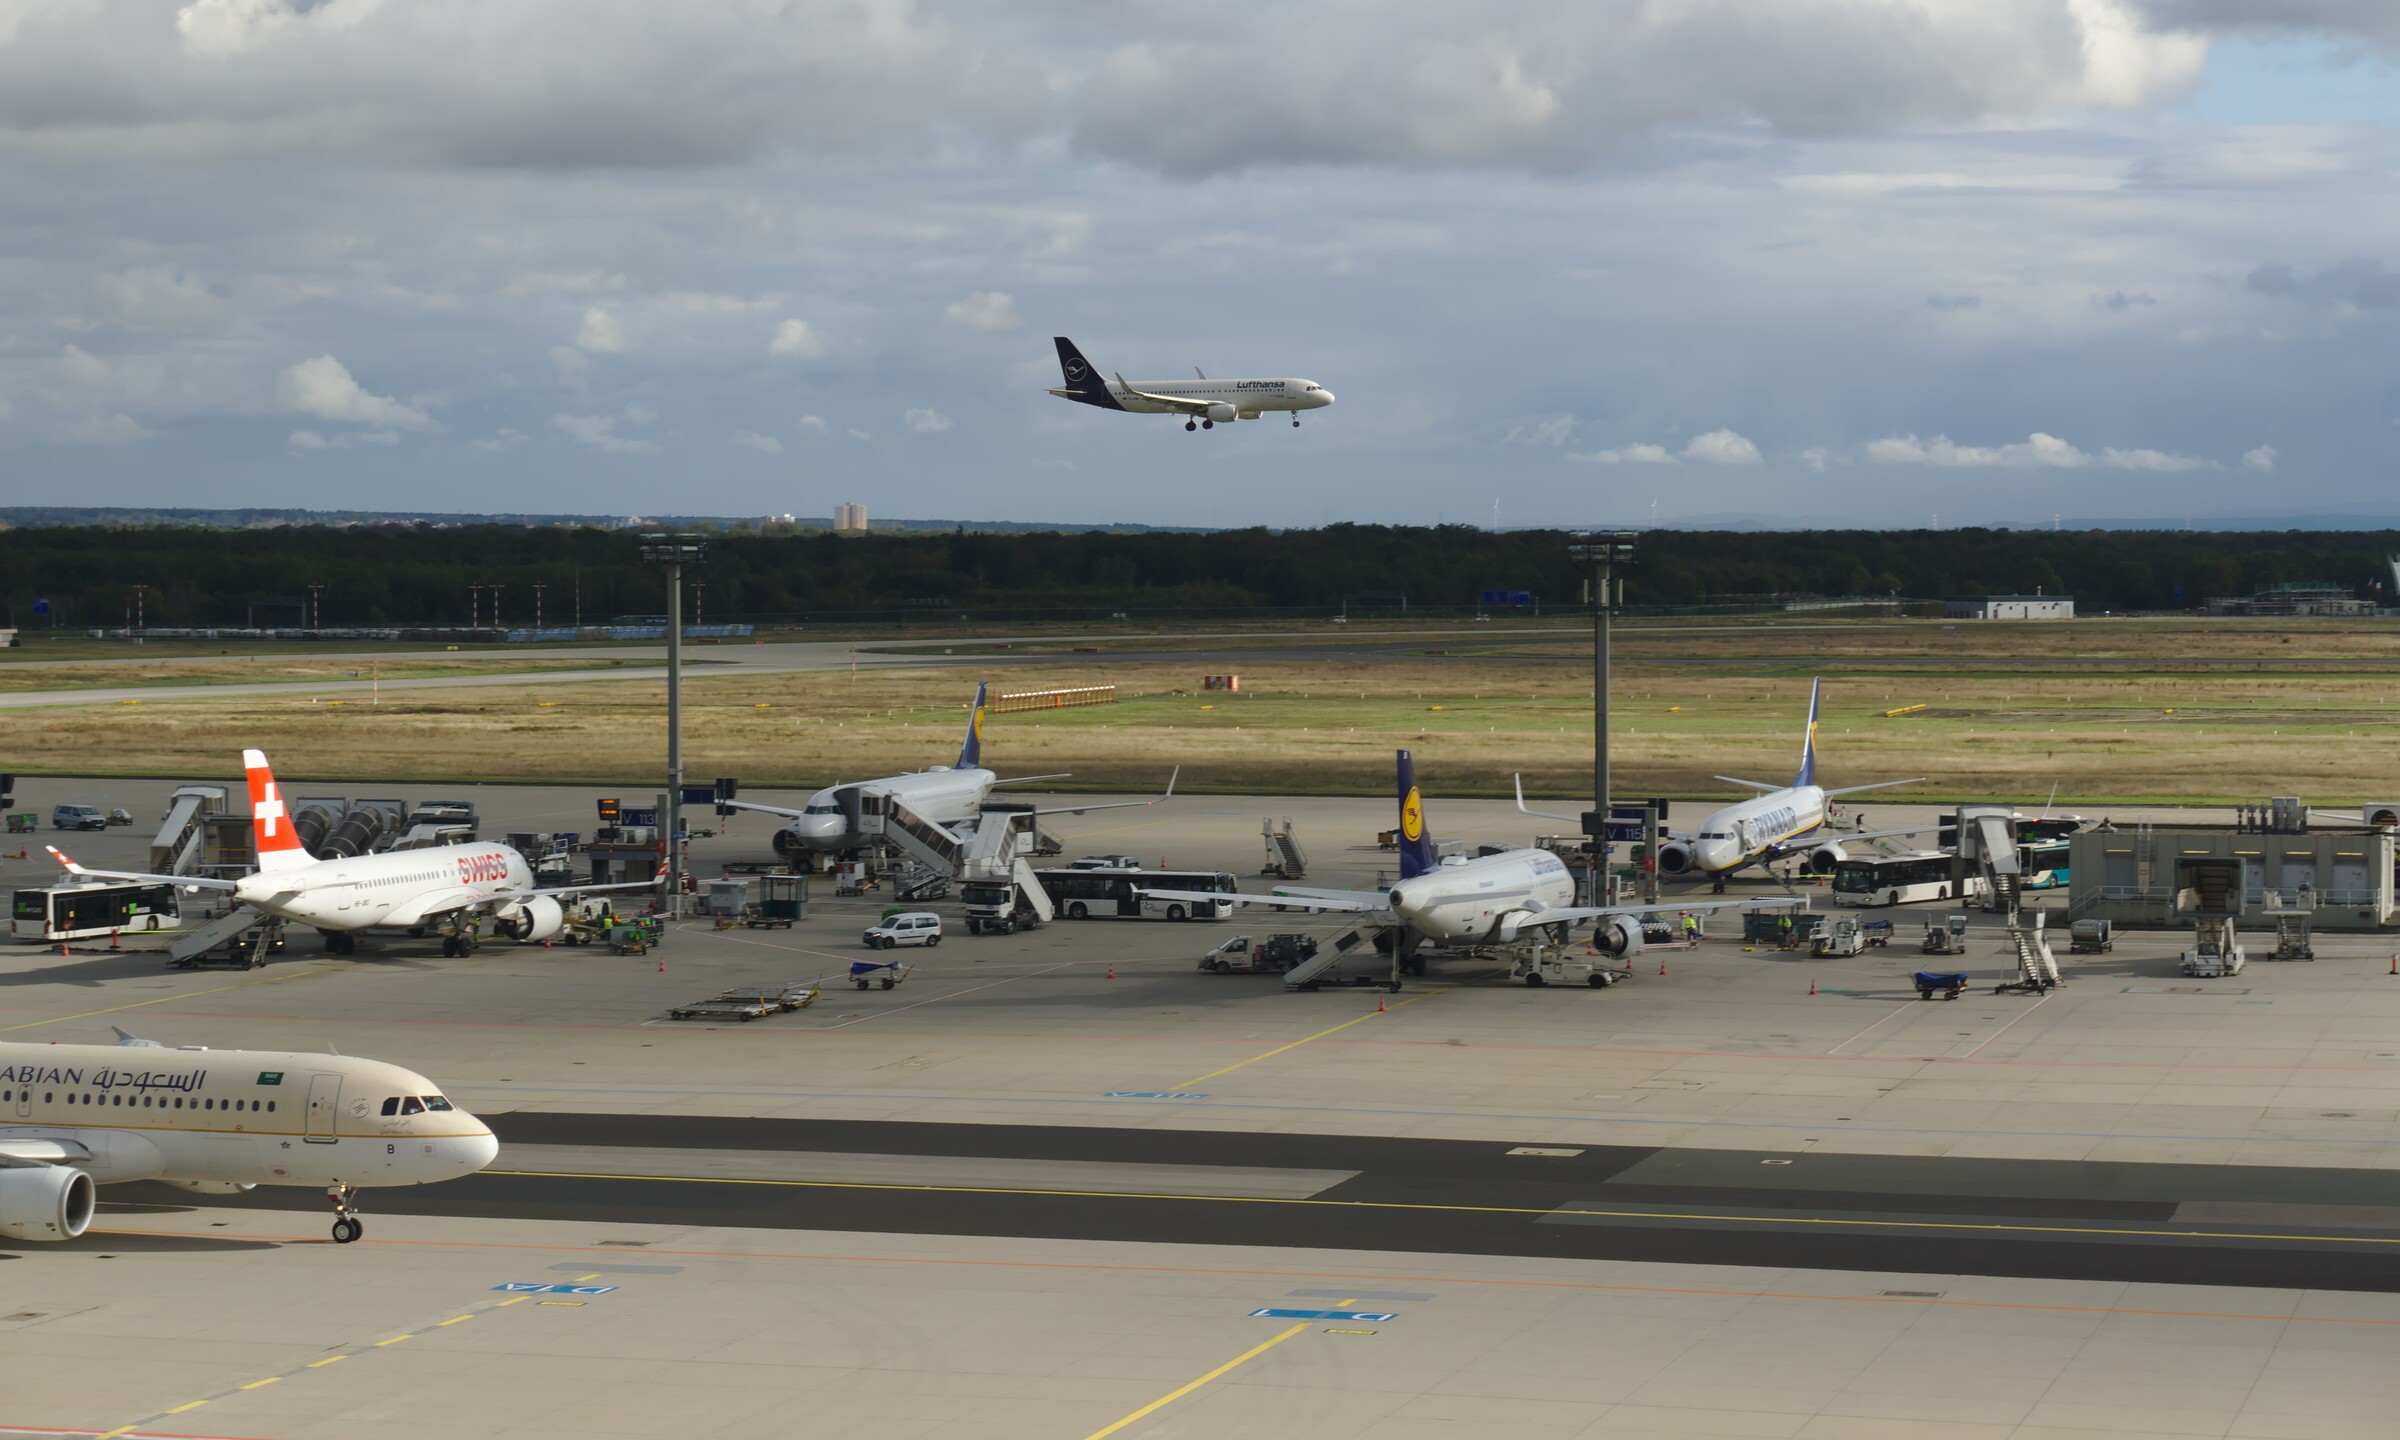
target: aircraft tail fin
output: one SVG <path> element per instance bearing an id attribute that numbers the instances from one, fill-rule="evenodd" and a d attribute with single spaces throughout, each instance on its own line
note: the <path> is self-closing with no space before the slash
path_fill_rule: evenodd
<path id="1" fill-rule="evenodd" d="M 314 859 L 299 841 L 278 784 L 261 750 L 247 749 L 243 752 L 258 865 L 261 872 L 287 870 L 313 864 Z"/>
<path id="2" fill-rule="evenodd" d="M 1794 784 L 1796 788 L 1814 785 L 1815 763 L 1815 741 L 1819 718 L 1819 694 L 1821 687 L 1821 677 L 1813 679 L 1800 765 Z"/>
<path id="3" fill-rule="evenodd" d="M 1068 337 L 1056 336 L 1054 340 L 1066 388 L 1079 394 L 1108 397 L 1107 383 Z"/>
<path id="4" fill-rule="evenodd" d="M 980 767 L 981 728 L 985 712 L 988 682 L 979 682 L 971 711 L 966 737 L 956 764 L 957 769 L 971 769 Z"/>
<path id="5" fill-rule="evenodd" d="M 1438 864 L 1425 823 L 1422 799 L 1415 776 L 1411 751 L 1397 750 L 1397 783 L 1399 810 L 1399 834 L 1400 878 L 1405 880 L 1433 870 Z"/>

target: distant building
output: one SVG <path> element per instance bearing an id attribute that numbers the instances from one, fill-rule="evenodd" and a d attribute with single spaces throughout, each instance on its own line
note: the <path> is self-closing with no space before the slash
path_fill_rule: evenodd
<path id="1" fill-rule="evenodd" d="M 862 535 L 869 531 L 869 523 L 866 508 L 861 504 L 847 503 L 835 506 L 834 517 L 834 528 L 837 534 Z"/>
<path id="2" fill-rule="evenodd" d="M 2248 597 L 2209 597 L 2206 602 L 2206 612 L 2212 615 L 2293 617 L 2308 616 L 2374 616 L 2377 608 L 2373 601 L 2357 598 L 2345 587 L 2326 582 L 2297 582 L 2275 586 Z"/>
<path id="3" fill-rule="evenodd" d="M 2074 618 L 2074 599 L 2070 596 L 2037 595 L 1993 595 L 1948 598 L 1945 602 L 1945 618 L 1989 620 L 2041 620 Z"/>

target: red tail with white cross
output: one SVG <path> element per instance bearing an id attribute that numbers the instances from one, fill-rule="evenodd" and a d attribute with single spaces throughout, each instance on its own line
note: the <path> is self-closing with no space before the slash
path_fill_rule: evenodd
<path id="1" fill-rule="evenodd" d="M 293 869 L 315 863 L 313 856 L 301 845 L 278 784 L 261 750 L 250 749 L 243 752 L 259 870 L 263 872 Z"/>

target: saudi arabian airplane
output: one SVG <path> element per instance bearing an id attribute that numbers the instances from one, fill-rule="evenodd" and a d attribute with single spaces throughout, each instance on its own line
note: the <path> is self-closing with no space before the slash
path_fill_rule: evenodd
<path id="1" fill-rule="evenodd" d="M 1641 917 L 1654 913 L 1779 907 L 1798 903 L 1790 898 L 1673 904 L 1592 906 L 1576 904 L 1577 883 L 1562 858 L 1547 849 L 1529 848 L 1470 858 L 1436 859 L 1410 751 L 1397 750 L 1400 880 L 1383 892 L 1285 886 L 1268 895 L 1146 890 L 1161 898 L 1258 904 L 1281 908 L 1358 914 L 1367 927 L 1406 932 L 1394 949 L 1398 965 L 1417 941 L 1470 950 L 1504 946 L 1543 939 L 1562 945 L 1582 921 L 1600 921 L 1592 943 L 1606 953 L 1625 957 L 1643 948 Z M 1528 984 L 1543 983 L 1538 971 L 1527 971 Z"/>
<path id="2" fill-rule="evenodd" d="M 980 747 L 989 683 L 977 686 L 964 742 L 955 764 L 887 777 L 839 783 L 819 790 L 799 809 L 729 799 L 718 802 L 726 808 L 758 812 L 787 819 L 772 840 L 777 854 L 791 861 L 862 848 L 876 839 L 860 829 L 860 814 L 869 802 L 893 803 L 947 831 L 972 830 L 995 787 L 1066 778 L 1062 773 L 1003 780 L 980 764 Z M 1171 797 L 1179 767 L 1171 775 L 1164 794 L 1145 801 L 1074 805 L 1018 811 L 1038 816 L 1153 805 Z"/>
<path id="3" fill-rule="evenodd" d="M 1321 385 L 1302 378 L 1242 379 L 1212 379 L 1195 367 L 1196 380 L 1128 382 L 1120 374 L 1105 380 L 1066 336 L 1054 337 L 1065 385 L 1048 389 L 1053 396 L 1102 408 L 1140 414 L 1174 414 L 1186 417 L 1185 430 L 1208 429 L 1240 419 L 1259 420 L 1267 412 L 1292 412 L 1292 426 L 1300 425 L 1297 412 L 1330 406 L 1336 397 Z"/>
<path id="4" fill-rule="evenodd" d="M 31 1242 L 62 1242 L 82 1236 L 94 1215 L 96 1186 L 153 1179 L 203 1194 L 239 1194 L 260 1185 L 323 1187 L 335 1213 L 333 1239 L 353 1243 L 364 1231 L 354 1207 L 359 1187 L 431 1184 L 480 1172 L 496 1158 L 499 1143 L 485 1124 L 448 1100 L 431 1080 L 396 1065 L 342 1055 L 167 1047 L 120 1032 L 118 1046 L 0 1043 L 0 1237 Z"/>
<path id="5" fill-rule="evenodd" d="M 90 869 L 80 865 L 54 846 L 45 848 L 71 873 L 80 877 L 134 881 L 228 892 L 237 903 L 269 917 L 316 927 L 331 954 L 355 953 L 357 931 L 381 928 L 442 932 L 444 957 L 470 954 L 479 943 L 473 920 L 489 915 L 499 935 L 530 944 L 557 936 L 565 925 L 561 897 L 596 891 L 656 889 L 654 881 L 537 889 L 531 868 L 519 852 L 505 844 L 479 841 L 317 861 L 300 843 L 276 781 L 261 751 L 244 750 L 258 870 L 237 880 Z"/>
<path id="6" fill-rule="evenodd" d="M 1725 877 L 1747 866 L 1796 854 L 1793 841 L 1802 841 L 1808 870 L 1828 873 L 1846 856 L 1843 843 L 1899 835 L 1919 834 L 1933 827 L 1843 833 L 1839 839 L 1821 838 L 1832 797 L 1922 782 L 1922 777 L 1825 790 L 1815 783 L 1815 739 L 1819 716 L 1820 679 L 1813 681 L 1799 770 L 1789 786 L 1725 776 L 1713 778 L 1761 792 L 1753 798 L 1713 812 L 1702 821 L 1696 834 L 1670 835 L 1659 844 L 1656 867 L 1663 878 L 1703 874 L 1722 884 Z M 1525 804 L 1521 776 L 1517 780 L 1517 805 L 1522 812 L 1545 818 L 1575 820 L 1582 818 L 1531 809 Z"/>

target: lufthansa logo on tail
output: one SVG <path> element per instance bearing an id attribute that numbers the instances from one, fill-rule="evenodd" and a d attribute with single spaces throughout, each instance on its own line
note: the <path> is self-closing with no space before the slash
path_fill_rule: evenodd
<path id="1" fill-rule="evenodd" d="M 1401 831 L 1406 840 L 1413 843 L 1422 839 L 1424 831 L 1423 826 L 1421 797 L 1417 789 L 1413 786 L 1404 798 L 1401 805 Z"/>
<path id="2" fill-rule="evenodd" d="M 1087 374 L 1086 366 L 1079 360 L 1069 360 L 1064 367 L 1066 376 L 1070 382 L 1078 382 Z"/>

